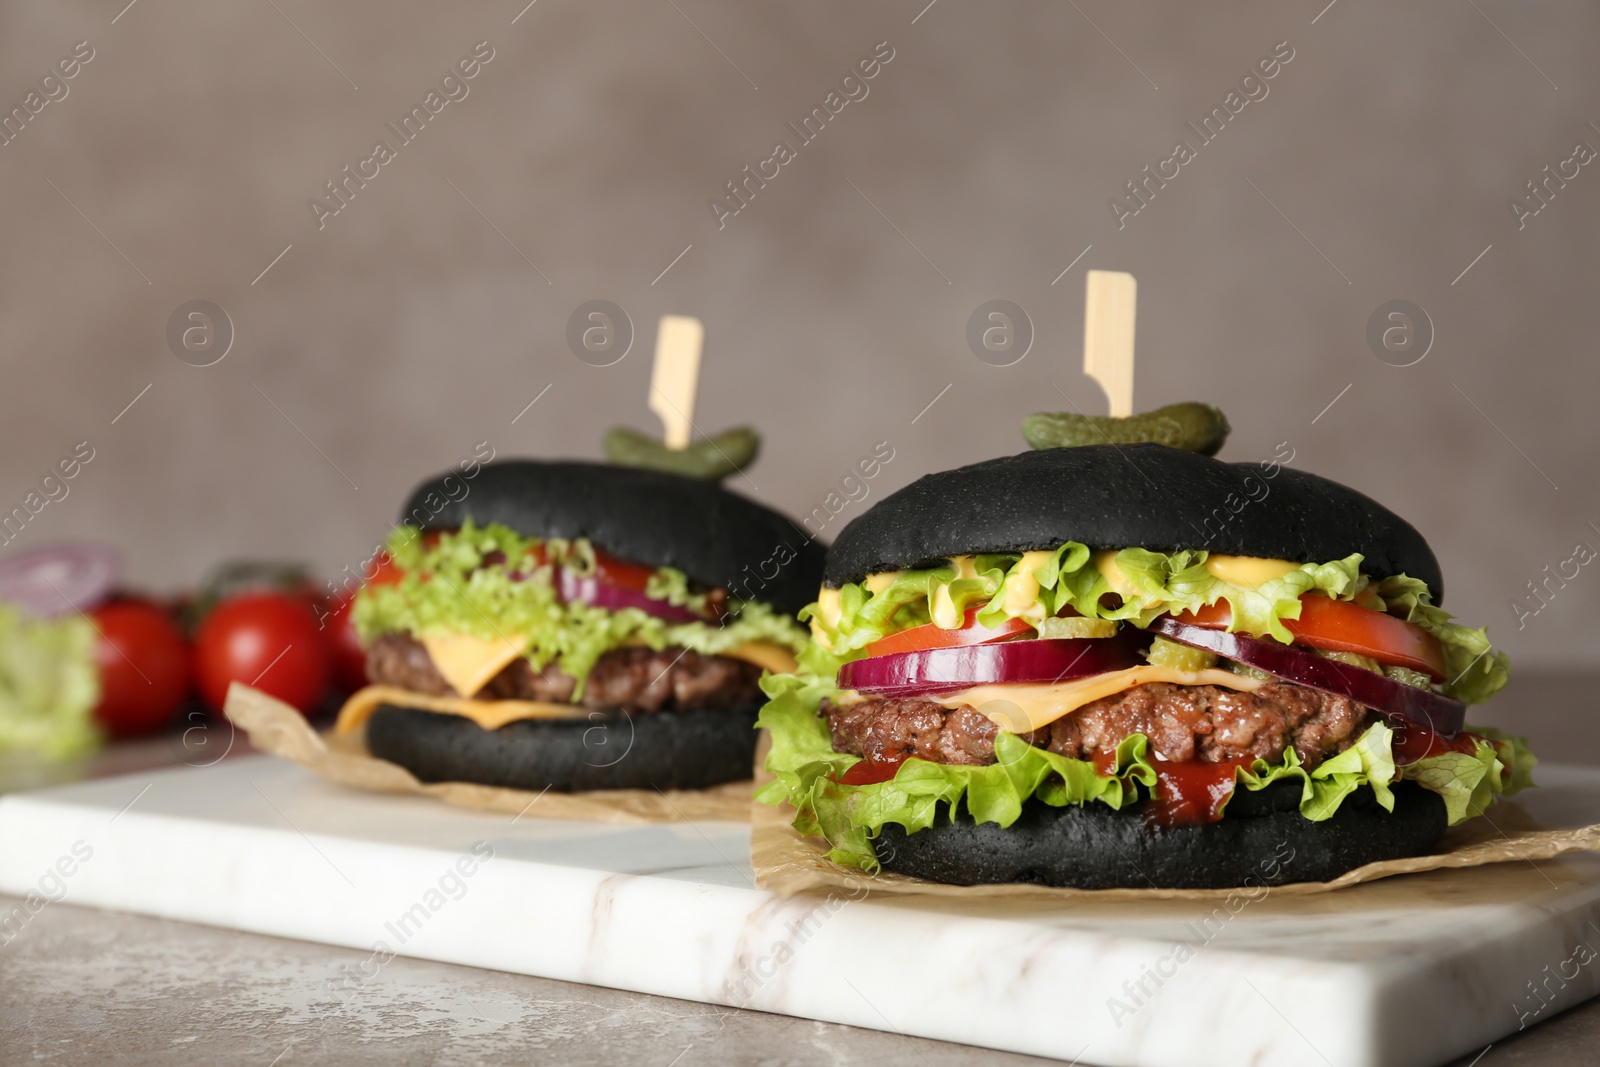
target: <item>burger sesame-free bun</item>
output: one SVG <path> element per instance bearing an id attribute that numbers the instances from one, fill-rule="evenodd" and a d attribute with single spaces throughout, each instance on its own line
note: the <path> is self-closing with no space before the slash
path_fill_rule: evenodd
<path id="1" fill-rule="evenodd" d="M 897 570 L 956 555 L 1052 549 L 1072 540 L 1095 550 L 1137 547 L 1166 552 L 1191 549 L 1304 563 L 1333 561 L 1357 552 L 1364 556 L 1363 572 L 1377 579 L 1403 573 L 1426 582 L 1436 602 L 1443 598 L 1439 563 L 1421 534 L 1405 520 L 1365 495 L 1331 480 L 1271 463 L 1230 463 L 1152 443 L 1053 448 L 1004 457 L 925 476 L 880 501 L 843 528 L 827 557 L 825 582 L 833 588 L 878 572 Z"/>
<path id="2" fill-rule="evenodd" d="M 496 521 L 530 538 L 584 538 L 617 557 L 653 567 L 673 567 L 704 586 L 727 588 L 735 599 L 760 600 L 791 617 L 814 598 L 820 581 L 825 549 L 782 514 L 708 481 L 658 471 L 576 461 L 505 460 L 486 464 L 471 479 L 454 470 L 426 481 L 413 492 L 399 519 L 425 529 L 456 528 L 469 518 L 480 526 Z"/>
<path id="3" fill-rule="evenodd" d="M 1140 888 L 1223 888 L 1327 881 L 1367 863 L 1424 854 L 1433 848 L 1446 829 L 1447 816 L 1442 797 L 1407 781 L 1393 786 L 1394 812 L 1385 812 L 1367 787 L 1346 797 L 1334 816 L 1316 823 L 1299 813 L 1299 782 L 1277 782 L 1256 794 L 1237 792 L 1220 821 L 1208 824 L 1167 827 L 1149 824 L 1140 805 L 1117 810 L 1099 802 L 1056 808 L 1032 799 L 1013 825 L 977 824 L 967 814 L 908 835 L 898 824 L 887 824 L 873 845 L 884 869 L 937 882 L 961 885 L 1024 883 L 1084 889 Z"/>
<path id="4" fill-rule="evenodd" d="M 385 704 L 376 710 L 366 725 L 366 742 L 371 755 L 403 766 L 423 782 L 467 782 L 522 790 L 567 792 L 600 789 L 698 789 L 751 777 L 758 734 L 754 727 L 757 708 L 679 712 L 665 711 L 628 716 L 615 712 L 594 712 L 583 718 L 555 720 L 519 720 L 490 731 L 466 718 Z"/>

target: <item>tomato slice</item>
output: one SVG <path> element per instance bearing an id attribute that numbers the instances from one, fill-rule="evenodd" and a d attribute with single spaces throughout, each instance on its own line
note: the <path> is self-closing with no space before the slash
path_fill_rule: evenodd
<path id="1" fill-rule="evenodd" d="M 595 549 L 595 578 L 614 588 L 643 593 L 654 572 L 654 568 L 620 559 L 600 550 Z"/>
<path id="2" fill-rule="evenodd" d="M 398 584 L 404 575 L 387 552 L 380 552 L 372 561 L 372 575 L 367 578 L 366 585 L 379 586 Z"/>
<path id="3" fill-rule="evenodd" d="M 1004 640 L 1032 631 L 1032 626 L 1025 620 L 1011 617 L 995 627 L 985 627 L 976 623 L 976 616 L 981 608 L 975 605 L 966 611 L 963 627 L 955 629 L 944 629 L 932 623 L 925 624 L 892 634 L 867 646 L 866 655 L 872 657 L 907 652 L 987 643 Z"/>
<path id="4" fill-rule="evenodd" d="M 1352 602 L 1335 600 L 1321 595 L 1309 594 L 1301 598 L 1301 616 L 1298 620 L 1284 619 L 1284 624 L 1299 643 L 1321 650 L 1350 652 L 1367 656 L 1385 665 L 1399 666 L 1425 673 L 1436 681 L 1445 680 L 1445 662 L 1443 649 L 1438 639 L 1414 624 Z M 1180 622 L 1211 629 L 1225 629 L 1231 620 L 1231 608 L 1224 600 L 1194 612 L 1175 616 Z"/>

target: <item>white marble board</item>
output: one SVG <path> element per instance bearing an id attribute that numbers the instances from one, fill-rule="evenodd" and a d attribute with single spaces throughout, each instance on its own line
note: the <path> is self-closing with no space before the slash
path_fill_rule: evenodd
<path id="1" fill-rule="evenodd" d="M 570 822 L 465 811 L 429 799 L 368 794 L 330 785 L 283 761 L 249 756 L 208 767 L 131 776 L 0 798 L 0 892 L 32 896 L 21 912 L 0 915 L 0 944 L 48 898 L 339 945 L 371 952 L 336 981 L 335 997 L 360 997 L 364 984 L 382 981 L 385 952 L 794 1015 L 1093 1064 L 1163 1067 L 1326 1064 L 1330 1067 L 1399 1067 L 1445 1062 L 1600 992 L 1600 889 L 1600 857 L 1585 856 L 1390 879 L 1331 895 L 1215 901 L 1102 901 L 1045 907 L 980 900 L 777 898 L 752 887 L 746 825 L 716 822 L 639 827 Z M 1557 826 L 1600 821 L 1600 771 L 1543 766 L 1525 807 Z"/>

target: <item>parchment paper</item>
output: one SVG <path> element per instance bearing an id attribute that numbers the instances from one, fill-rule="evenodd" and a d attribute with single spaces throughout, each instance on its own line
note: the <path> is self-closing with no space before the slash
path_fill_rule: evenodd
<path id="1" fill-rule="evenodd" d="M 958 886 L 936 883 L 888 871 L 873 875 L 829 862 L 826 844 L 819 838 L 802 838 L 791 826 L 795 813 L 789 805 L 774 807 L 751 801 L 752 863 L 758 885 L 783 897 L 843 888 L 856 900 L 863 893 L 957 897 L 1000 897 L 1023 902 L 1058 903 L 1070 900 L 1097 901 L 1125 899 L 1222 899 L 1239 893 L 1242 889 L 1132 889 L 1086 890 L 1015 884 Z M 1401 874 L 1519 861 L 1536 861 L 1574 852 L 1600 851 L 1600 824 L 1569 830 L 1543 827 L 1514 803 L 1500 800 L 1484 815 L 1447 830 L 1437 852 L 1430 855 L 1371 863 L 1326 882 L 1288 884 L 1271 888 L 1273 894 L 1299 895 L 1322 893 Z M 755 784 L 758 788 L 773 778 L 764 769 L 767 740 L 764 734 L 756 759 Z"/>
<path id="2" fill-rule="evenodd" d="M 369 755 L 361 733 L 344 737 L 318 734 L 297 710 L 255 689 L 236 683 L 230 688 L 224 711 L 230 720 L 246 732 L 254 748 L 295 763 L 320 777 L 347 786 L 376 792 L 425 794 L 462 807 L 549 818 L 616 823 L 658 823 L 697 820 L 748 821 L 751 783 L 747 781 L 729 783 L 703 790 L 603 790 L 578 793 L 534 792 L 458 782 L 424 784 L 403 767 Z"/>

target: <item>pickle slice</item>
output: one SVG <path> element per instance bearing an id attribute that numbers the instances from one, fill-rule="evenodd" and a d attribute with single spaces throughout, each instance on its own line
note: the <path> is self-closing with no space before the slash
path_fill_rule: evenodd
<path id="1" fill-rule="evenodd" d="M 1222 448 L 1231 429 L 1224 414 L 1214 405 L 1197 402 L 1185 402 L 1130 416 L 1121 417 L 1042 412 L 1027 416 L 1023 422 L 1023 436 L 1034 449 L 1103 444 L 1155 443 L 1212 457 Z"/>
<path id="2" fill-rule="evenodd" d="M 719 480 L 744 469 L 754 462 L 760 447 L 760 437 L 752 427 L 738 427 L 695 442 L 680 450 L 669 449 L 660 441 L 626 427 L 614 427 L 606 433 L 602 443 L 607 457 L 616 465 L 650 469 L 710 480 Z"/>

